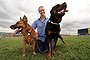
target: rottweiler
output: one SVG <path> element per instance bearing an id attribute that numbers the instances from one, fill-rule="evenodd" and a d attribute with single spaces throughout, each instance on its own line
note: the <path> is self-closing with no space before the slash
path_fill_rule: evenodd
<path id="1" fill-rule="evenodd" d="M 11 29 L 18 29 L 13 33 L 15 34 L 21 32 L 23 36 L 22 46 L 23 48 L 22 53 L 23 51 L 23 56 L 27 55 L 25 54 L 26 50 L 25 51 L 26 47 L 26 44 L 30 44 L 28 45 L 32 44 L 32 47 L 33 55 L 36 55 L 35 50 L 35 44 L 37 39 L 37 35 L 35 31 L 28 23 L 27 17 L 24 15 L 22 19 L 20 16 L 20 20 L 16 22 L 16 24 L 10 26 Z"/>
<path id="2" fill-rule="evenodd" d="M 69 11 L 67 9 L 66 11 L 67 5 L 65 1 L 64 3 L 55 5 L 51 10 L 50 13 L 51 14 L 49 19 L 46 25 L 46 30 L 45 30 L 46 32 L 46 36 L 48 40 L 48 52 L 47 56 L 50 57 L 54 55 L 55 53 L 55 49 L 58 38 L 60 38 L 65 45 L 65 41 L 64 43 L 63 39 L 60 34 L 61 28 L 60 29 L 60 24 L 58 24 L 62 21 L 62 17 L 66 14 L 64 13 Z"/>

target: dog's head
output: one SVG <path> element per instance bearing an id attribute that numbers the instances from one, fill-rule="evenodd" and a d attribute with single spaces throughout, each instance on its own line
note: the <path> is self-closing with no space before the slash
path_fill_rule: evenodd
<path id="1" fill-rule="evenodd" d="M 67 6 L 66 2 L 62 3 L 61 5 L 59 4 L 55 5 L 51 10 L 50 13 L 51 15 L 49 20 L 53 22 L 54 23 L 60 23 L 62 19 L 62 17 L 66 14 L 64 13 L 69 11 L 68 10 L 66 10 Z"/>
<path id="2" fill-rule="evenodd" d="M 24 30 L 22 29 L 26 27 L 28 23 L 27 22 L 27 18 L 24 14 L 23 18 L 20 17 L 20 20 L 16 22 L 16 24 L 10 26 L 11 29 L 16 29 L 15 33 L 14 31 L 15 34 L 19 32 L 22 32 Z"/>

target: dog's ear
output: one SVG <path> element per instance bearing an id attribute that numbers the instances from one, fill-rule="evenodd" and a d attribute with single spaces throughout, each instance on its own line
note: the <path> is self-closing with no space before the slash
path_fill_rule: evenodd
<path id="1" fill-rule="evenodd" d="M 20 19 L 21 20 L 22 20 L 21 16 Z"/>
<path id="2" fill-rule="evenodd" d="M 51 8 L 50 14 L 52 14 L 56 12 L 56 9 L 60 7 L 60 4 L 55 5 L 52 9 Z"/>
<path id="3" fill-rule="evenodd" d="M 53 7 L 50 12 L 50 14 L 53 14 L 55 9 L 54 7 Z"/>
<path id="4" fill-rule="evenodd" d="M 26 27 L 27 27 L 28 21 L 26 16 L 24 14 L 23 19 L 23 21 Z"/>
<path id="5" fill-rule="evenodd" d="M 27 18 L 25 14 L 23 17 Z"/>
<path id="6" fill-rule="evenodd" d="M 27 18 L 24 14 L 23 19 L 24 20 L 22 21 L 27 22 Z"/>

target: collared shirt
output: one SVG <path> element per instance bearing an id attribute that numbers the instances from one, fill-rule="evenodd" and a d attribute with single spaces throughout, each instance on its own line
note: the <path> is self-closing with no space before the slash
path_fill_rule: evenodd
<path id="1" fill-rule="evenodd" d="M 40 20 L 40 18 L 36 20 L 35 20 L 31 26 L 35 29 L 37 28 L 38 38 L 42 40 L 43 40 L 43 43 L 45 39 L 43 38 L 46 38 L 45 29 L 48 19 L 49 18 L 45 18 L 45 20 Z"/>

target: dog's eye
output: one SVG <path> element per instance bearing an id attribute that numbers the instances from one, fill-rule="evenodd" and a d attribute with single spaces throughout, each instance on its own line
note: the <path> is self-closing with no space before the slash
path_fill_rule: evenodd
<path id="1" fill-rule="evenodd" d="M 15 24 L 20 24 L 18 22 Z"/>

